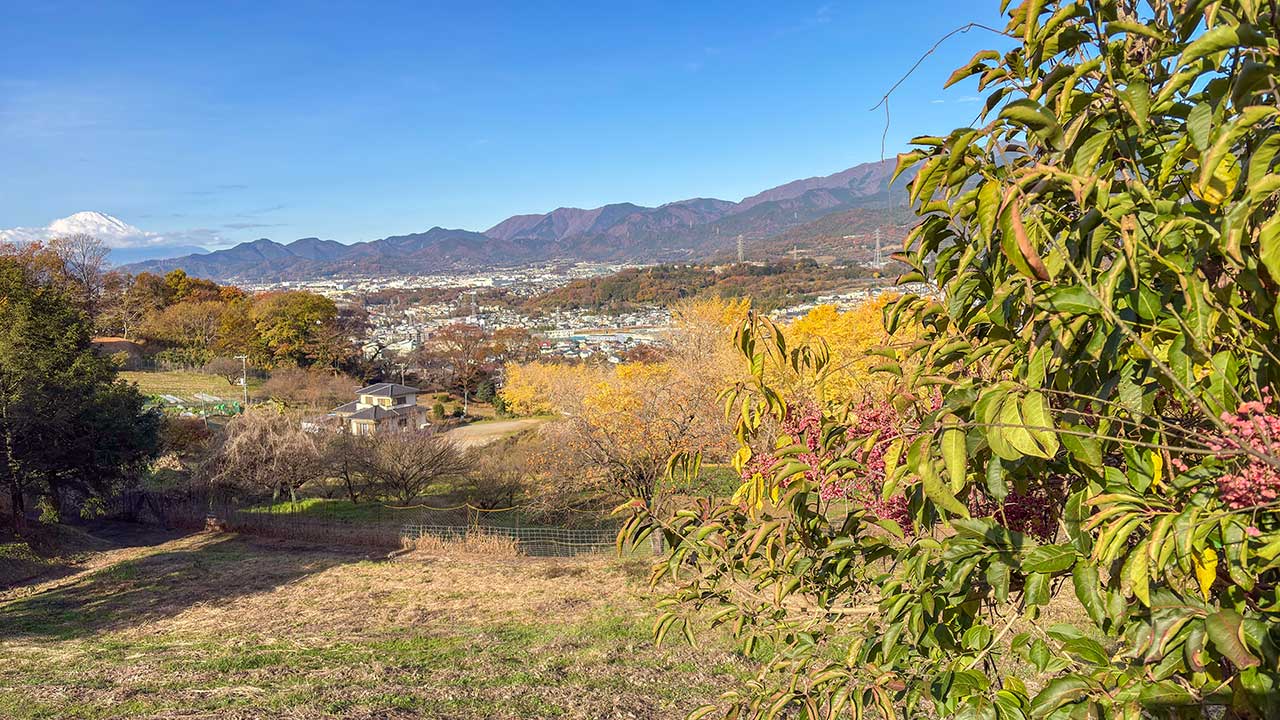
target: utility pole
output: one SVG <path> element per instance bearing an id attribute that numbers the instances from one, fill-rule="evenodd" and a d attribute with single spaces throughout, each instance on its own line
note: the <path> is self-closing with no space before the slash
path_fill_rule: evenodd
<path id="1" fill-rule="evenodd" d="M 246 411 L 249 403 L 247 387 L 247 355 L 238 355 L 234 358 L 242 360 L 242 375 L 241 382 L 243 394 L 243 399 L 242 412 Z"/>

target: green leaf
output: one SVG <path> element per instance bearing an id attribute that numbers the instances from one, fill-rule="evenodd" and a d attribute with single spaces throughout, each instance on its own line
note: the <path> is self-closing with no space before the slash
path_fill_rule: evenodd
<path id="1" fill-rule="evenodd" d="M 1032 573 L 1027 575 L 1024 590 L 1024 604 L 1029 607 L 1034 606 L 1043 606 L 1048 604 L 1050 597 L 1049 587 L 1050 575 L 1042 573 Z"/>
<path id="2" fill-rule="evenodd" d="M 1078 149 L 1072 160 L 1072 170 L 1075 174 L 1085 176 L 1093 176 L 1097 171 L 1097 166 L 1103 151 L 1112 137 L 1112 132 L 1096 132 L 1087 136 Z"/>
<path id="3" fill-rule="evenodd" d="M 1205 618 L 1205 630 L 1210 641 L 1217 650 L 1239 668 L 1257 667 L 1260 663 L 1258 658 L 1251 654 L 1245 645 L 1242 629 L 1243 618 L 1236 612 L 1224 609 Z"/>
<path id="4" fill-rule="evenodd" d="M 919 472 L 923 488 L 926 495 L 931 500 L 940 508 L 953 515 L 968 518 L 969 514 L 968 508 L 956 498 L 947 485 L 939 480 L 928 458 L 926 458 L 920 463 Z"/>
<path id="5" fill-rule="evenodd" d="M 1001 111 L 998 117 L 1012 120 L 1022 125 L 1056 149 L 1063 150 L 1063 132 L 1057 121 L 1052 115 L 1033 100 L 1025 98 L 1008 103 Z"/>
<path id="6" fill-rule="evenodd" d="M 985 475 L 987 492 L 996 502 L 1003 502 L 1008 495 L 1008 488 L 1005 478 L 1005 473 L 1002 461 L 998 455 L 993 455 L 988 461 Z"/>
<path id="7" fill-rule="evenodd" d="M 1195 704 L 1191 694 L 1179 684 L 1170 680 L 1163 680 L 1156 683 L 1143 686 L 1139 698 L 1145 706 L 1183 706 Z"/>
<path id="8" fill-rule="evenodd" d="M 1249 157 L 1248 163 L 1247 182 L 1251 187 L 1259 185 L 1270 172 L 1272 163 L 1277 153 L 1280 149 L 1280 134 L 1272 134 L 1264 139 Z"/>
<path id="9" fill-rule="evenodd" d="M 1068 545 L 1060 544 L 1056 545 L 1045 545 L 1034 548 L 1024 555 L 1020 566 L 1024 572 L 1048 573 L 1056 573 L 1070 568 L 1076 563 L 1079 556 L 1075 548 Z"/>
<path id="10" fill-rule="evenodd" d="M 1077 701 L 1087 696 L 1090 688 L 1089 682 L 1084 678 L 1073 675 L 1069 675 L 1051 680 L 1034 698 L 1031 705 L 1031 717 L 1036 718 L 1045 718 L 1063 706 Z"/>
<path id="11" fill-rule="evenodd" d="M 1067 428 L 1071 432 L 1064 432 L 1061 436 L 1061 442 L 1076 461 L 1091 468 L 1100 468 L 1103 462 L 1101 447 L 1097 439 L 1088 435 L 1094 431 L 1083 425 L 1074 425 Z"/>
<path id="12" fill-rule="evenodd" d="M 1254 44 L 1246 41 L 1252 39 L 1252 34 L 1244 33 L 1242 38 L 1241 25 L 1224 25 L 1213 28 L 1206 32 L 1184 49 L 1180 56 L 1177 67 L 1181 68 L 1207 56 L 1227 49 L 1245 44 Z"/>
<path id="13" fill-rule="evenodd" d="M 1024 455 L 1046 457 L 1026 426 L 1027 424 L 1023 418 L 1019 399 L 1016 394 L 1011 393 L 1004 398 L 998 417 L 998 432 L 1010 448 L 1016 452 L 1017 456 L 1005 459 L 1015 460 Z"/>
<path id="14" fill-rule="evenodd" d="M 1212 124 L 1213 108 L 1206 102 L 1202 102 L 1193 107 L 1189 112 L 1186 125 L 1187 130 L 1196 148 L 1202 152 L 1206 151 L 1209 145 Z"/>
<path id="15" fill-rule="evenodd" d="M 1097 641 L 1086 637 L 1067 638 L 1063 643 L 1063 649 L 1067 652 L 1086 662 L 1100 666 L 1107 666 L 1111 663 L 1104 649 Z"/>
<path id="16" fill-rule="evenodd" d="M 1133 594 L 1143 605 L 1150 606 L 1148 548 L 1148 539 L 1144 539 L 1130 552 L 1129 557 L 1122 569 L 1122 573 Z"/>
<path id="17" fill-rule="evenodd" d="M 1000 184 L 994 180 L 986 180 L 979 189 L 977 200 L 977 213 L 979 227 L 984 237 L 989 241 L 994 234 L 996 227 L 1002 200 L 1000 192 Z"/>
<path id="18" fill-rule="evenodd" d="M 1280 213 L 1268 219 L 1259 229 L 1259 259 L 1274 282 L 1280 282 Z"/>
<path id="19" fill-rule="evenodd" d="M 949 474 L 950 488 L 953 492 L 958 492 L 964 487 L 967 467 L 966 439 L 964 431 L 957 427 L 951 427 L 943 431 L 941 440 L 943 460 Z"/>
<path id="20" fill-rule="evenodd" d="M 1133 81 L 1119 92 L 1124 102 L 1124 105 L 1133 117 L 1140 129 L 1147 124 L 1150 106 L 1150 87 L 1143 81 Z"/>
<path id="21" fill-rule="evenodd" d="M 1040 392 L 1031 391 L 1021 401 L 1021 414 L 1029 433 L 1043 452 L 1043 457 L 1050 458 L 1054 457 L 1060 448 L 1051 409 L 1047 400 Z"/>
<path id="22" fill-rule="evenodd" d="M 1073 569 L 1072 577 L 1074 590 L 1077 598 L 1094 624 L 1099 627 L 1103 627 L 1106 617 L 1105 606 L 1099 590 L 1099 576 L 1097 568 L 1084 558 L 1080 558 Z"/>
<path id="23" fill-rule="evenodd" d="M 1077 285 L 1054 288 L 1048 292 L 1039 304 L 1049 309 L 1074 315 L 1095 315 L 1101 313 L 1101 305 L 1096 297 L 1085 288 Z"/>

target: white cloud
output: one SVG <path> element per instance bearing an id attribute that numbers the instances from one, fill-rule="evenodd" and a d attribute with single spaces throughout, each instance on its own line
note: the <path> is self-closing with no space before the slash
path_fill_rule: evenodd
<path id="1" fill-rule="evenodd" d="M 18 244 L 41 241 L 78 233 L 92 234 L 111 248 L 143 248 L 176 245 L 196 245 L 200 246 L 221 245 L 227 242 L 217 231 L 203 228 L 164 233 L 145 231 L 110 215 L 91 210 L 55 220 L 45 227 L 22 227 L 0 230 L 0 242 Z"/>

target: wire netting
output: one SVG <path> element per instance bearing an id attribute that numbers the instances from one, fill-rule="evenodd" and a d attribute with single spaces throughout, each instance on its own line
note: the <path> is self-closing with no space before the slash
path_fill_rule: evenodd
<path id="1" fill-rule="evenodd" d="M 537 514 L 523 507 L 484 508 L 465 503 L 451 506 L 363 504 L 330 506 L 323 503 L 282 503 L 244 507 L 215 502 L 167 502 L 150 499 L 146 502 L 134 502 L 129 518 L 174 527 L 197 528 L 213 527 L 247 534 L 347 546 L 402 548 L 428 537 L 448 542 L 461 541 L 480 535 L 512 541 L 522 555 L 566 557 L 613 550 L 618 529 L 605 512 L 580 510 L 565 514 L 573 523 L 559 524 L 528 521 Z"/>

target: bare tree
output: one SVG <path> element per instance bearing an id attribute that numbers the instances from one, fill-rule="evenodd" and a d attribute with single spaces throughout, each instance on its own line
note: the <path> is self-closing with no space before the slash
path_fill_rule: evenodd
<path id="1" fill-rule="evenodd" d="M 100 303 L 105 284 L 106 260 L 110 250 L 103 242 L 94 236 L 81 232 L 53 239 L 48 246 L 62 259 L 68 279 L 77 286 L 83 295 L 84 306 L 91 319 L 96 318 L 100 308 Z"/>
<path id="2" fill-rule="evenodd" d="M 442 328 L 435 333 L 432 339 L 436 352 L 446 364 L 455 386 L 461 390 L 463 397 L 463 413 L 468 411 L 471 394 L 489 369 L 494 358 L 494 344 L 483 328 L 473 325 L 457 323 Z"/>
<path id="3" fill-rule="evenodd" d="M 229 384 L 238 386 L 244 374 L 244 367 L 241 360 L 231 357 L 219 356 L 214 358 L 200 369 L 205 373 L 218 376 L 226 380 Z"/>
<path id="4" fill-rule="evenodd" d="M 297 418 L 270 408 L 246 411 L 228 424 L 226 436 L 213 461 L 213 479 L 243 489 L 262 492 L 271 490 L 273 501 L 286 491 L 292 501 L 296 501 L 296 491 L 308 482 L 320 476 L 323 469 L 323 455 L 321 451 L 321 436 L 303 430 Z"/>
<path id="5" fill-rule="evenodd" d="M 354 396 L 354 391 L 360 387 L 359 381 L 348 375 L 312 368 L 281 368 L 272 371 L 270 377 L 261 389 L 261 394 L 293 406 L 301 406 L 315 409 L 332 407 L 351 400 Z"/>
<path id="6" fill-rule="evenodd" d="M 383 493 L 405 503 L 411 502 L 418 497 L 432 484 L 441 480 L 457 479 L 465 475 L 469 468 L 469 460 L 455 444 L 438 433 L 427 431 L 407 431 L 381 434 L 371 437 L 369 454 L 363 459 L 362 471 L 375 481 Z"/>
<path id="7" fill-rule="evenodd" d="M 500 441 L 493 445 L 473 449 L 468 454 L 471 468 L 458 486 L 467 501 L 475 506 L 490 510 L 513 506 L 517 495 L 524 490 L 528 471 L 537 464 L 528 444 L 520 435 Z"/>
<path id="8" fill-rule="evenodd" d="M 373 465 L 370 456 L 372 452 L 372 437 L 352 434 L 340 431 L 326 433 L 324 450 L 325 462 L 328 473 L 341 481 L 349 500 L 355 505 L 370 488 L 372 480 L 368 472 Z"/>

